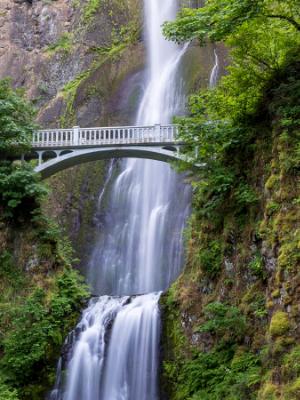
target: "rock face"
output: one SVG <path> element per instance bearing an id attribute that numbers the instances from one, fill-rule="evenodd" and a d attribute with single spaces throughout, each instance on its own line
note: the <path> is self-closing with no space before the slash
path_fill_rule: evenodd
<path id="1" fill-rule="evenodd" d="M 45 53 L 46 48 L 57 41 L 62 34 L 68 30 L 74 17 L 74 11 L 69 1 L 65 0 L 60 0 L 52 2 L 34 1 L 33 2 L 17 0 L 13 1 L 5 0 L 0 0 L 0 6 L 1 12 L 0 16 L 1 36 L 0 67 L 0 75 L 12 77 L 15 86 L 23 86 L 28 89 L 31 98 L 33 98 L 38 94 L 39 88 L 39 83 L 47 68 L 49 73 L 53 69 L 47 66 L 47 56 Z M 60 89 L 57 85 L 56 90 Z"/>
<path id="2" fill-rule="evenodd" d="M 72 1 L 68 0 L 42 1 L 0 0 L 0 25 L 1 29 L 0 60 L 0 78 L 8 76 L 12 78 L 14 86 L 25 88 L 27 95 L 39 108 L 38 120 L 42 125 L 55 126 L 78 122 L 85 126 L 96 124 L 109 119 L 108 113 L 112 118 L 119 106 L 109 98 L 119 99 L 115 94 L 119 82 L 127 76 L 143 67 L 143 50 L 139 42 L 139 35 L 141 20 L 141 4 L 140 0 L 122 1 L 96 1 L 84 0 Z"/>

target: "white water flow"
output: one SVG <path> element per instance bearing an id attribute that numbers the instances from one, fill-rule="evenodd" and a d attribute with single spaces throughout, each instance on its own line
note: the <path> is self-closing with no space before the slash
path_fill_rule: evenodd
<path id="1" fill-rule="evenodd" d="M 61 383 L 62 372 L 58 371 L 57 384 L 51 395 L 51 400 L 158 400 L 158 385 L 157 380 L 159 353 L 160 320 L 158 303 L 161 291 L 167 288 L 180 272 L 183 260 L 182 238 L 184 225 L 189 212 L 190 188 L 179 175 L 174 172 L 169 165 L 157 161 L 129 159 L 119 163 L 119 171 L 109 170 L 105 191 L 100 193 L 98 207 L 105 215 L 90 261 L 88 277 L 94 293 L 101 295 L 100 299 L 91 301 L 73 335 L 74 339 L 69 344 L 68 359 L 60 370 L 67 370 L 65 384 Z M 172 117 L 182 111 L 184 100 L 182 83 L 180 77 L 180 63 L 186 49 L 164 40 L 161 31 L 162 22 L 175 18 L 177 6 L 175 0 L 145 0 L 146 44 L 148 55 L 148 69 L 145 90 L 137 115 L 136 123 L 140 125 L 171 122 Z"/>
<path id="2" fill-rule="evenodd" d="M 218 54 L 215 48 L 214 51 L 214 65 L 211 72 L 210 76 L 209 85 L 210 88 L 214 88 L 217 84 L 219 73 L 219 59 Z"/>

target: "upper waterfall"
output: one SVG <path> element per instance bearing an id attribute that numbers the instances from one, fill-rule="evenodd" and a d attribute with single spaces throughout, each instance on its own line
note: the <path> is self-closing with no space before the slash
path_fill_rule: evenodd
<path id="1" fill-rule="evenodd" d="M 103 294 L 123 295 L 145 293 L 166 289 L 179 274 L 183 259 L 182 237 L 184 225 L 189 212 L 190 196 L 190 187 L 184 183 L 184 179 L 173 171 L 168 165 L 155 161 L 129 159 L 121 162 L 120 172 L 112 185 L 108 201 L 100 204 L 100 209 L 106 204 L 105 217 L 89 263 L 89 279 L 94 291 Z M 157 0 L 145 0 L 145 18 L 146 30 L 145 37 L 147 52 L 148 67 L 146 73 L 145 91 L 139 106 L 136 120 L 137 124 L 169 123 L 175 115 L 181 111 L 185 101 L 184 88 L 180 74 L 180 66 L 187 46 L 180 46 L 165 40 L 162 34 L 162 22 L 175 18 L 177 7 L 175 0 L 166 0 L 162 3 Z"/>

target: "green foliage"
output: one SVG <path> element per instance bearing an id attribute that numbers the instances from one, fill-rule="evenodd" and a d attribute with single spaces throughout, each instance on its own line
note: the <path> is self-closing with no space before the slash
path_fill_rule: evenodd
<path id="1" fill-rule="evenodd" d="M 3 211 L 2 217 L 17 220 L 21 217 L 28 219 L 32 218 L 32 213 L 38 209 L 44 196 L 46 195 L 47 191 L 44 186 L 40 182 L 40 178 L 33 170 L 31 166 L 27 165 L 17 165 L 6 162 L 0 162 L 0 207 Z"/>
<path id="2" fill-rule="evenodd" d="M 284 381 L 288 381 L 293 380 L 300 377 L 300 346 L 298 345 L 292 349 L 289 353 L 284 356 L 283 361 L 283 377 Z"/>
<path id="3" fill-rule="evenodd" d="M 256 189 L 249 178 L 253 167 L 252 162 L 258 147 L 258 140 L 262 140 L 267 144 L 271 129 L 269 122 L 270 117 L 287 130 L 290 142 L 298 139 L 291 137 L 291 132 L 299 126 L 300 113 L 299 102 L 299 67 L 297 54 L 300 44 L 298 4 L 297 0 L 289 0 L 285 2 L 274 0 L 208 0 L 200 9 L 184 9 L 179 14 L 176 21 L 165 24 L 165 34 L 173 40 L 182 41 L 198 38 L 201 46 L 210 41 L 225 41 L 230 49 L 230 64 L 227 75 L 222 77 L 216 89 L 203 90 L 190 98 L 190 116 L 178 120 L 182 139 L 187 143 L 186 151 L 189 157 L 202 166 L 195 184 L 194 204 L 199 217 L 221 227 L 227 214 L 235 217 L 242 223 L 246 220 L 245 215 L 253 212 L 259 201 Z M 299 164 L 299 154 L 295 153 L 287 162 L 287 170 Z"/>
<path id="4" fill-rule="evenodd" d="M 215 346 L 205 351 L 201 351 L 195 347 L 191 348 L 187 345 L 180 321 L 180 315 L 175 298 L 174 286 L 164 302 L 168 309 L 164 338 L 173 342 L 173 351 L 163 363 L 163 370 L 164 382 L 169 382 L 169 397 L 175 400 L 217 400 L 223 398 L 229 400 L 251 400 L 256 398 L 257 387 L 260 380 L 261 366 L 260 357 L 243 348 L 238 346 L 245 334 L 247 328 L 245 319 L 238 308 L 217 302 L 211 303 L 204 308 L 206 321 L 197 332 L 209 333 L 215 337 Z"/>
<path id="5" fill-rule="evenodd" d="M 22 387 L 30 382 L 39 381 L 43 375 L 43 371 L 47 370 L 49 363 L 54 366 L 54 360 L 58 355 L 64 338 L 67 333 L 75 324 L 74 316 L 76 317 L 82 306 L 84 301 L 87 297 L 88 293 L 79 275 L 75 270 L 70 269 L 66 269 L 56 276 L 54 280 L 50 296 L 41 288 L 37 288 L 27 299 L 24 304 L 21 304 L 15 311 L 11 323 L 10 329 L 3 341 L 4 355 L 0 363 L 1 369 L 5 375 L 6 381 L 16 387 Z"/>
<path id="6" fill-rule="evenodd" d="M 202 352 L 195 355 L 191 360 L 187 360 L 184 364 L 178 375 L 178 383 L 174 397 L 177 400 L 216 400 L 221 399 L 234 400 L 250 400 L 256 398 L 256 387 L 260 379 L 260 362 L 259 357 L 249 352 L 236 353 L 232 347 L 224 349 L 216 349 L 206 353 Z"/>
<path id="7" fill-rule="evenodd" d="M 30 166 L 14 164 L 10 161 L 3 160 L 19 155 L 30 148 L 32 133 L 36 127 L 33 122 L 34 114 L 32 106 L 25 101 L 20 91 L 13 91 L 8 80 L 2 80 L 0 83 L 0 215 L 0 219 L 10 219 L 16 221 L 21 217 L 24 219 L 30 219 L 33 212 L 39 209 L 41 200 L 46 193 L 46 191 L 39 181 L 38 175 L 34 173 Z"/>
<path id="8" fill-rule="evenodd" d="M 205 274 L 211 278 L 215 278 L 219 274 L 221 270 L 222 254 L 221 244 L 217 241 L 212 240 L 208 242 L 207 247 L 202 247 L 199 251 L 198 260 L 202 270 Z"/>
<path id="9" fill-rule="evenodd" d="M 265 318 L 268 314 L 268 313 L 266 309 L 266 300 L 265 295 L 259 292 L 256 291 L 252 293 L 252 297 L 251 300 L 248 305 L 248 311 L 253 314 L 256 318 Z M 261 277 L 262 276 L 260 270 L 259 273 L 259 277 Z"/>
<path id="10" fill-rule="evenodd" d="M 215 287 L 209 279 L 217 275 L 206 276 L 210 290 L 201 294 L 203 299 L 227 298 L 232 301 L 233 296 L 239 296 L 242 282 L 247 284 L 240 308 L 244 314 L 236 307 L 216 302 L 209 304 L 205 310 L 205 321 L 195 333 L 195 341 L 201 343 L 202 352 L 195 346 L 193 356 L 181 352 L 180 364 L 168 359 L 166 371 L 170 378 L 171 385 L 177 385 L 171 398 L 178 400 L 213 400 L 226 399 L 231 400 L 252 399 L 267 400 L 299 398 L 298 349 L 287 355 L 280 366 L 284 352 L 293 344 L 295 334 L 291 329 L 294 325 L 293 316 L 281 311 L 275 311 L 266 333 L 267 316 L 280 300 L 266 302 L 264 287 L 266 276 L 263 259 L 259 250 L 255 255 L 252 250 L 243 248 L 242 254 L 237 250 L 255 240 L 258 249 L 263 239 L 279 254 L 275 281 L 282 283 L 288 277 L 296 276 L 299 263 L 299 244 L 297 182 L 300 165 L 299 137 L 300 119 L 300 65 L 299 61 L 300 33 L 299 0 L 206 0 L 200 9 L 182 9 L 175 21 L 165 24 L 164 31 L 167 37 L 178 42 L 198 39 L 200 46 L 223 41 L 229 50 L 227 73 L 219 81 L 217 87 L 199 91 L 190 98 L 190 116 L 177 119 L 181 138 L 186 144 L 185 153 L 196 164 L 201 165 L 194 179 L 194 205 L 193 228 L 190 243 L 190 264 L 195 282 L 186 295 L 191 297 L 191 307 L 197 313 L 196 295 L 199 273 L 194 273 L 194 264 L 208 266 L 207 271 L 216 264 L 212 262 L 214 249 L 209 249 L 209 242 L 220 243 L 218 259 L 221 265 L 225 254 L 233 262 L 238 278 L 230 294 L 224 282 L 217 281 Z M 269 353 L 263 360 L 264 368 L 260 366 L 260 356 L 253 352 L 261 347 L 265 339 L 270 340 Z M 287 287 L 288 295 L 273 291 L 287 305 L 295 299 Z M 247 350 L 238 348 L 247 333 L 251 342 Z M 252 277 L 243 278 L 246 266 Z M 263 219 L 260 231 L 256 228 L 258 219 Z M 241 359 L 234 370 L 234 360 L 239 360 L 241 355 Z M 250 319 L 246 325 L 245 315 Z"/>
<path id="11" fill-rule="evenodd" d="M 24 278 L 21 269 L 15 264 L 12 253 L 8 250 L 4 250 L 0 255 L 0 282 L 1 280 L 0 289 L 0 302 L 5 293 L 5 289 L 9 288 L 15 293 L 22 288 L 22 286 L 24 283 Z M 0 320 L 2 313 L 0 309 Z"/>
<path id="12" fill-rule="evenodd" d="M 198 174 L 201 178 L 194 183 L 195 189 L 194 202 L 199 216 L 221 225 L 226 214 L 239 216 L 243 214 L 246 209 L 257 204 L 258 198 L 256 193 L 247 180 L 244 159 L 252 159 L 254 152 L 253 140 L 254 130 L 248 126 L 237 125 L 232 121 L 207 121 L 207 114 L 212 110 L 216 111 L 215 100 L 212 91 L 191 98 L 190 106 L 192 112 L 191 116 L 180 120 L 181 134 L 184 141 L 193 149 L 198 146 L 198 156 L 195 162 L 204 165 Z M 226 100 L 220 98 L 221 102 Z M 192 156 L 192 152 L 188 154 Z"/>
<path id="13" fill-rule="evenodd" d="M 300 32 L 299 3 L 297 0 L 286 0 L 284 3 L 279 0 L 208 0 L 203 8 L 195 9 L 183 9 L 175 22 L 170 22 L 165 24 L 165 33 L 169 38 L 179 41 L 185 41 L 198 38 L 202 44 L 207 40 L 215 42 L 225 40 L 242 27 L 248 24 L 262 25 L 264 26 L 275 23 L 280 23 L 287 29 L 293 29 Z"/>
<path id="14" fill-rule="evenodd" d="M 213 335 L 220 341 L 224 343 L 237 342 L 242 339 L 245 333 L 246 329 L 246 320 L 239 309 L 234 306 L 230 306 L 223 303 L 218 302 L 214 302 L 207 305 L 204 309 L 204 313 L 207 321 L 197 330 L 200 332 L 207 332 Z"/>
<path id="15" fill-rule="evenodd" d="M 35 126 L 33 123 L 34 111 L 31 105 L 25 101 L 21 91 L 14 91 L 11 87 L 9 80 L 0 80 L 0 158 L 4 158 L 10 155 L 20 154 L 24 151 L 29 148 L 32 136 Z"/>
<path id="16" fill-rule="evenodd" d="M 256 253 L 254 257 L 249 264 L 249 267 L 251 271 L 257 278 L 261 279 L 265 279 L 266 277 L 266 272 L 265 272 L 263 259 L 260 253 Z"/>
<path id="17" fill-rule="evenodd" d="M 0 379 L 0 400 L 19 400 L 19 398 L 16 390 L 11 388 L 3 382 L 1 378 Z"/>

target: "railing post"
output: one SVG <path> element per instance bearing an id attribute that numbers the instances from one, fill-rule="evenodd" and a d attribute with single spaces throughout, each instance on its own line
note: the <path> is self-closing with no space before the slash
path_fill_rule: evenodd
<path id="1" fill-rule="evenodd" d="M 173 138 L 172 136 L 173 142 L 174 140 L 175 142 L 178 137 L 179 132 L 179 128 L 177 124 L 176 126 L 175 124 L 173 132 Z"/>
<path id="2" fill-rule="evenodd" d="M 73 145 L 79 145 L 79 128 L 81 127 L 77 126 L 74 126 L 73 129 Z"/>
<path id="3" fill-rule="evenodd" d="M 159 124 L 155 124 L 154 129 L 155 135 L 154 135 L 156 140 L 159 141 L 160 141 L 161 137 L 160 138 L 161 132 L 161 125 Z"/>

